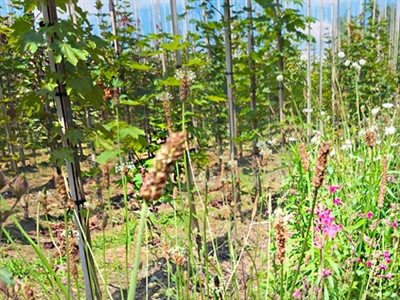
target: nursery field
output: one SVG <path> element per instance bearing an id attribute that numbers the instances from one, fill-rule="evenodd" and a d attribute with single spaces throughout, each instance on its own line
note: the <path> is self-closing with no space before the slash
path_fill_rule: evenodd
<path id="1" fill-rule="evenodd" d="M 0 299 L 216 299 L 270 299 L 274 300 L 293 299 L 400 299 L 400 146 L 399 124 L 400 116 L 399 48 L 400 14 L 397 1 L 323 1 L 319 3 L 293 0 L 279 1 L 157 1 L 144 5 L 139 1 L 94 1 L 89 9 L 85 1 L 48 0 L 44 1 L 5 1 L 6 14 L 0 13 Z"/>

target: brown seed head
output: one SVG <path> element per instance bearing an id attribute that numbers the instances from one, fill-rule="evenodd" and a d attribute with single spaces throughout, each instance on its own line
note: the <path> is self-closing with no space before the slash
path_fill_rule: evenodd
<path id="1" fill-rule="evenodd" d="M 366 142 L 368 146 L 372 148 L 373 147 L 374 147 L 376 139 L 376 135 L 374 131 L 370 130 L 366 132 L 365 137 Z"/>
<path id="2" fill-rule="evenodd" d="M 388 164 L 386 155 L 385 155 L 382 160 L 382 171 L 381 176 L 379 193 L 378 200 L 378 208 L 381 209 L 383 208 L 384 204 L 384 200 L 386 192 L 386 188 L 388 176 L 387 171 L 388 173 Z"/>
<path id="3" fill-rule="evenodd" d="M 185 101 L 186 100 L 190 90 L 189 87 L 189 83 L 187 75 L 184 75 L 181 81 L 180 92 L 180 99 L 181 101 Z"/>
<path id="4" fill-rule="evenodd" d="M 280 216 L 275 222 L 274 226 L 275 232 L 275 239 L 277 251 L 277 259 L 279 264 L 282 265 L 284 261 L 286 252 L 285 246 L 288 239 L 286 224 L 285 220 L 283 216 Z"/>
<path id="5" fill-rule="evenodd" d="M 157 200 L 161 197 L 163 189 L 168 179 L 168 175 L 172 170 L 175 162 L 180 159 L 186 147 L 186 132 L 179 132 L 177 133 L 173 133 L 168 137 L 166 142 L 156 154 L 151 167 L 145 177 L 142 185 L 140 189 L 140 195 L 147 201 L 153 201 Z"/>
<path id="6" fill-rule="evenodd" d="M 331 146 L 331 142 L 324 142 L 320 147 L 318 152 L 317 161 L 314 169 L 313 186 L 317 189 L 321 187 L 323 182 L 325 169 L 326 169 L 327 159 Z"/>
<path id="7" fill-rule="evenodd" d="M 69 196 L 66 187 L 64 179 L 65 178 L 61 175 L 59 175 L 55 177 L 55 182 L 57 195 L 59 200 L 61 200 L 61 202 L 63 205 L 64 206 L 68 205 L 69 201 Z"/>
<path id="8" fill-rule="evenodd" d="M 107 189 L 111 188 L 110 187 L 110 170 L 108 166 L 109 165 L 103 165 L 101 169 L 102 175 L 102 186 Z"/>
<path id="9" fill-rule="evenodd" d="M 165 116 L 166 118 L 167 126 L 169 134 L 171 134 L 173 131 L 173 126 L 170 109 L 170 103 L 168 99 L 168 95 L 167 93 L 163 93 L 161 97 L 162 102 Z"/>
<path id="10" fill-rule="evenodd" d="M 114 105 L 117 106 L 119 105 L 119 92 L 117 88 L 115 86 L 113 89 L 113 97 Z"/>
<path id="11" fill-rule="evenodd" d="M 300 155 L 302 166 L 305 171 L 306 172 L 310 171 L 309 170 L 310 163 L 308 158 L 308 154 L 305 145 L 302 143 L 298 145 L 298 147 Z"/>

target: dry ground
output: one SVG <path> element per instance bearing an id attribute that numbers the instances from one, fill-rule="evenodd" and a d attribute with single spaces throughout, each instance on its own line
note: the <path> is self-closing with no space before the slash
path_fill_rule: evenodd
<path id="1" fill-rule="evenodd" d="M 85 191 L 88 200 L 91 204 L 89 221 L 95 258 L 106 272 L 102 273 L 107 277 L 108 287 L 113 295 L 113 299 L 120 299 L 119 286 L 127 286 L 125 274 L 121 274 L 122 267 L 133 261 L 135 233 L 136 228 L 132 228 L 131 248 L 127 249 L 124 243 L 117 238 L 126 235 L 125 216 L 125 210 L 122 190 L 114 185 L 111 189 L 112 213 L 107 226 L 103 233 L 102 226 L 104 219 L 104 206 L 100 205 L 96 195 L 95 182 L 92 178 L 85 178 L 84 183 Z M 41 162 L 31 160 L 28 166 L 22 170 L 26 175 L 30 186 L 30 198 L 29 219 L 23 219 L 22 212 L 15 215 L 24 229 L 39 246 L 51 264 L 55 266 L 60 263 L 59 256 L 60 248 L 65 247 L 63 235 L 64 221 L 64 209 L 55 189 L 53 173 L 53 169 Z M 153 207 L 155 218 L 165 219 L 165 227 L 155 224 L 149 225 L 148 240 L 143 247 L 143 261 L 148 260 L 148 267 L 145 262 L 140 269 L 138 289 L 140 294 L 145 292 L 146 278 L 151 283 L 150 296 L 166 288 L 165 257 L 165 247 L 174 247 L 166 240 L 166 235 L 175 233 L 175 228 L 171 222 L 173 214 L 173 206 L 169 204 L 161 204 Z M 267 245 L 268 217 L 265 213 L 265 209 L 254 214 L 254 200 L 251 195 L 252 181 L 250 155 L 239 161 L 239 167 L 241 194 L 241 213 L 238 219 L 234 238 L 238 241 L 247 241 L 247 245 L 259 245 L 257 251 L 263 251 Z M 209 184 L 209 217 L 212 234 L 208 234 L 207 241 L 208 249 L 212 249 L 211 236 L 218 242 L 218 258 L 227 279 L 231 273 L 232 267 L 227 243 L 228 219 L 232 217 L 232 208 L 222 202 L 221 171 L 214 153 L 210 153 L 211 178 Z M 0 254 L 3 262 L 12 259 L 20 260 L 21 253 L 29 264 L 37 263 L 38 259 L 37 255 L 10 218 L 4 225 L 16 244 L 4 243 L 0 246 Z M 262 163 L 265 174 L 262 183 L 263 189 L 273 195 L 279 190 L 283 175 L 282 171 L 275 170 L 282 164 L 280 156 L 276 153 L 268 159 L 264 159 Z M 204 199 L 205 179 L 202 171 L 197 171 L 196 182 L 199 192 L 195 199 L 197 212 L 200 217 L 204 214 L 204 208 L 202 203 Z M 238 267 L 239 275 L 238 281 L 243 293 L 249 276 L 251 261 L 247 254 L 243 253 L 242 260 Z M 50 207 L 48 214 L 44 214 L 40 203 L 36 201 L 44 186 L 48 191 Z M 137 219 L 140 204 L 130 195 L 129 199 L 129 219 Z M 15 200 L 11 195 L 3 190 L 2 194 L 9 206 L 13 204 Z M 177 234 L 184 238 L 183 223 Z M 82 169 L 87 170 L 89 166 L 87 162 L 82 162 Z M 265 237 L 259 241 L 260 230 Z M 128 193 L 132 196 L 133 189 L 128 187 Z M 107 239 L 107 243 L 103 248 L 103 237 Z M 256 220 L 251 224 L 252 212 Z M 118 180 L 117 176 L 113 175 L 111 180 Z M 69 221 L 71 230 L 73 230 L 73 224 Z M 144 253 L 149 253 L 148 258 Z"/>

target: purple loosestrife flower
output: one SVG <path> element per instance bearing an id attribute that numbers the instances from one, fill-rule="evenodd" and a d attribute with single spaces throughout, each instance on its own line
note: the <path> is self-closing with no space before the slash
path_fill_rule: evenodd
<path id="1" fill-rule="evenodd" d="M 370 219 L 372 218 L 373 214 L 370 210 L 367 214 L 367 218 Z"/>
<path id="2" fill-rule="evenodd" d="M 393 222 L 392 222 L 391 226 L 394 228 L 392 229 L 396 229 L 398 227 L 398 223 L 399 222 L 395 221 Z"/>

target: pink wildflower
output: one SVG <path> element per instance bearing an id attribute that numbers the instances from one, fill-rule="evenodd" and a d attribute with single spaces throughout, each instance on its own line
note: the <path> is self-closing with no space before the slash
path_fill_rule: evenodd
<path id="1" fill-rule="evenodd" d="M 386 276 L 386 277 L 389 281 L 392 277 L 392 274 L 389 272 Z"/>
<path id="2" fill-rule="evenodd" d="M 379 266 L 380 270 L 386 270 L 387 269 L 387 265 L 382 264 L 380 265 Z"/>
<path id="3" fill-rule="evenodd" d="M 370 260 L 365 262 L 365 266 L 370 267 L 373 265 L 373 262 Z"/>
<path id="4" fill-rule="evenodd" d="M 390 258 L 390 254 L 388 250 L 385 250 L 382 255 L 383 255 L 385 259 L 389 259 Z"/>
<path id="5" fill-rule="evenodd" d="M 302 296 L 300 290 L 296 289 L 293 291 L 292 297 L 295 299 L 301 299 Z"/>
<path id="6" fill-rule="evenodd" d="M 332 275 L 332 274 L 331 270 L 327 269 L 323 269 L 322 271 L 322 275 L 325 279 L 326 278 Z"/>
<path id="7" fill-rule="evenodd" d="M 331 185 L 329 188 L 330 193 L 334 193 L 339 190 L 340 187 L 339 186 Z"/>
<path id="8" fill-rule="evenodd" d="M 390 225 L 394 228 L 392 229 L 396 229 L 398 227 L 398 223 L 399 222 L 395 221 Z"/>
<path id="9" fill-rule="evenodd" d="M 338 206 L 342 205 L 341 199 L 340 198 L 336 198 L 334 199 L 333 200 L 333 204 L 336 205 L 340 205 Z"/>
<path id="10" fill-rule="evenodd" d="M 331 224 L 330 226 L 324 228 L 324 233 L 326 233 L 329 237 L 334 238 L 337 233 L 338 232 L 340 228 L 339 226 L 335 224 Z"/>
<path id="11" fill-rule="evenodd" d="M 367 214 L 367 218 L 370 219 L 372 218 L 373 214 L 370 210 Z"/>

